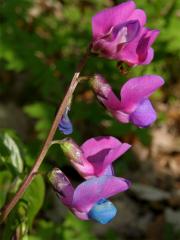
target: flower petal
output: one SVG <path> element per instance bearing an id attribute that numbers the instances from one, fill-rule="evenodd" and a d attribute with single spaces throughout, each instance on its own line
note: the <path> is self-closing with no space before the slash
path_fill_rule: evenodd
<path id="1" fill-rule="evenodd" d="M 140 26 L 139 21 L 135 20 L 131 20 L 123 23 L 121 23 L 113 27 L 112 28 L 109 34 L 106 35 L 93 42 L 92 51 L 93 52 L 97 53 L 101 56 L 106 57 L 110 59 L 112 59 L 115 57 L 118 47 L 125 43 L 127 43 L 135 39 L 138 34 L 140 30 Z"/>
<path id="2" fill-rule="evenodd" d="M 157 30 L 150 30 L 146 28 L 142 28 L 138 35 L 134 40 L 123 45 L 123 46 L 116 54 L 115 59 L 127 62 L 128 63 L 131 65 L 144 64 L 148 64 L 149 62 L 146 63 L 146 59 L 149 58 L 150 61 L 150 59 L 148 55 L 151 44 L 152 45 L 159 33 L 159 31 Z M 151 53 L 151 61 L 153 57 L 153 56 Z"/>
<path id="3" fill-rule="evenodd" d="M 109 136 L 107 137 L 100 137 L 92 138 L 86 141 L 81 147 L 87 160 L 93 165 L 94 169 L 94 174 L 95 176 L 99 176 L 103 174 L 107 167 L 114 161 L 127 151 L 127 150 L 132 146 L 126 143 L 122 143 L 117 139 L 113 137 Z"/>
<path id="4" fill-rule="evenodd" d="M 150 96 L 153 92 L 164 84 L 164 81 L 160 76 L 156 75 L 146 75 L 144 76 L 133 78 L 127 81 L 123 86 L 120 93 L 121 98 L 121 102 L 120 109 L 121 110 L 127 113 L 132 113 L 136 108 L 138 104 Z"/>
<path id="5" fill-rule="evenodd" d="M 110 175 L 110 176 L 114 175 L 114 170 L 112 165 L 110 165 L 104 170 L 102 175 Z"/>
<path id="6" fill-rule="evenodd" d="M 94 16 L 92 18 L 92 25 L 93 39 L 95 40 L 100 37 L 107 34 L 111 29 L 114 26 L 122 22 L 126 21 L 129 16 L 131 15 L 134 10 L 136 5 L 135 4 L 133 1 L 128 1 L 123 3 L 122 3 L 114 7 L 109 8 L 102 11 L 98 13 Z"/>
<path id="7" fill-rule="evenodd" d="M 111 111 L 113 117 L 114 116 L 119 122 L 124 123 L 129 123 L 129 114 L 124 112 L 120 110 L 114 110 L 116 111 Z"/>
<path id="8" fill-rule="evenodd" d="M 146 65 L 150 63 L 153 59 L 154 55 L 154 49 L 153 48 L 149 48 L 147 54 L 145 61 L 140 64 L 145 65 Z"/>
<path id="9" fill-rule="evenodd" d="M 126 43 L 132 41 L 137 35 L 139 33 L 140 27 L 139 21 L 135 20 L 131 20 L 131 21 L 126 22 L 122 24 L 117 25 L 113 28 L 112 33 L 115 41 L 116 38 L 116 44 Z"/>
<path id="10" fill-rule="evenodd" d="M 74 215 L 78 218 L 82 220 L 89 220 L 89 218 L 86 212 L 83 212 L 79 211 L 75 208 L 70 208 L 70 209 Z"/>
<path id="11" fill-rule="evenodd" d="M 140 104 L 134 112 L 130 114 L 130 121 L 135 125 L 139 127 L 147 127 L 153 123 L 156 119 L 156 113 L 153 107 L 152 106 L 151 102 L 147 99 Z"/>
<path id="12" fill-rule="evenodd" d="M 60 146 L 66 156 L 73 166 L 79 173 L 82 177 L 86 178 L 88 176 L 93 176 L 93 166 L 89 163 L 85 157 L 83 152 L 82 150 L 76 143 L 73 139 L 69 138 L 66 138 L 61 141 Z"/>
<path id="13" fill-rule="evenodd" d="M 107 198 L 114 195 L 118 193 L 126 190 L 130 187 L 130 183 L 129 181 L 125 179 L 112 176 L 102 176 L 100 177 L 95 177 L 91 179 L 84 182 L 77 187 L 74 193 L 73 202 L 73 207 L 77 209 L 79 211 L 84 211 L 88 212 L 96 202 L 103 198 Z"/>
<path id="14" fill-rule="evenodd" d="M 144 62 L 146 59 L 147 58 L 148 50 L 155 40 L 159 34 L 159 30 L 150 30 L 146 29 L 145 33 L 142 36 L 137 46 L 137 50 L 136 50 L 139 57 L 139 61 L 141 62 Z"/>
<path id="15" fill-rule="evenodd" d="M 132 12 L 132 13 L 128 18 L 128 20 L 138 20 L 141 26 L 144 26 L 146 23 L 146 15 L 144 11 L 140 9 L 136 9 L 136 10 Z"/>
<path id="16" fill-rule="evenodd" d="M 68 116 L 68 111 L 66 111 L 63 115 L 58 127 L 60 128 L 58 129 L 66 135 L 68 135 L 72 133 L 73 131 L 73 127 L 71 121 Z"/>
<path id="17" fill-rule="evenodd" d="M 141 37 L 145 31 L 145 28 L 141 28 L 141 29 L 138 35 L 134 40 L 122 45 L 122 47 L 116 53 L 115 59 L 119 61 L 124 61 L 131 65 L 139 64 L 138 54 L 137 54 L 136 50 L 139 42 L 141 38 Z"/>
<path id="18" fill-rule="evenodd" d="M 81 150 L 82 148 L 85 157 L 87 158 L 92 156 L 102 151 L 103 150 L 109 149 L 113 149 L 121 146 L 122 144 L 119 140 L 114 137 L 110 136 L 98 136 L 100 137 L 91 138 L 86 141 L 81 145 Z"/>
<path id="19" fill-rule="evenodd" d="M 117 212 L 117 210 L 113 203 L 108 200 L 104 199 L 102 199 L 95 203 L 94 205 L 88 213 L 88 217 L 91 219 L 95 220 L 100 223 L 102 224 L 106 224 L 112 220 L 115 216 Z"/>

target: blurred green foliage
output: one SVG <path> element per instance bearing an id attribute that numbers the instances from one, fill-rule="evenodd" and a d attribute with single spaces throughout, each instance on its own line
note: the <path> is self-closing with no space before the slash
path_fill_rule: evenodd
<path id="1" fill-rule="evenodd" d="M 43 176 L 37 176 L 30 185 L 26 191 L 23 197 L 12 211 L 9 216 L 5 227 L 3 236 L 3 240 L 10 239 L 17 234 L 19 235 L 19 239 L 20 239 L 26 234 L 28 230 L 32 225 L 34 219 L 37 214 L 42 206 L 44 200 L 45 188 L 44 181 L 42 177 Z"/>
<path id="2" fill-rule="evenodd" d="M 0 136 L 0 208 L 14 194 L 32 165 L 42 142 L 46 136 L 52 122 L 57 106 L 62 99 L 78 62 L 86 47 L 91 39 L 91 18 L 97 11 L 123 1 L 93 0 L 76 0 L 72 1 L 64 0 L 60 1 L 56 0 L 7 0 L 1 1 L 0 12 L 0 100 L 5 101 L 14 101 L 21 108 L 31 121 L 31 128 L 26 139 L 26 147 L 12 131 L 3 131 Z M 76 220 L 70 213 L 61 223 L 55 223 L 50 219 L 36 218 L 32 232 L 31 227 L 35 217 L 43 205 L 45 190 L 44 177 L 38 175 L 33 182 L 9 217 L 4 231 L 3 240 L 10 240 L 13 235 L 24 236 L 23 240 L 58 239 L 66 240 L 71 239 L 85 239 L 90 240 L 97 239 L 89 232 L 89 223 Z M 180 34 L 179 30 L 180 7 L 180 0 L 136 0 L 137 6 L 144 9 L 147 13 L 148 19 L 147 25 L 152 28 L 160 29 L 161 33 L 154 45 L 155 51 L 154 61 L 148 66 L 140 66 L 132 69 L 127 77 L 145 74 L 160 74 L 166 79 L 166 88 L 176 82 L 179 76 L 178 66 L 180 58 Z M 80 143 L 90 137 L 109 134 L 124 139 L 128 136 L 136 136 L 143 144 L 148 145 L 151 141 L 149 129 L 138 129 L 129 125 L 121 125 L 111 118 L 97 102 L 88 84 L 83 82 L 76 91 L 70 114 L 75 130 L 72 136 Z M 89 75 L 99 72 L 106 76 L 111 82 L 114 89 L 118 94 L 120 84 L 126 79 L 120 75 L 115 62 L 91 56 L 82 75 Z M 44 174 L 55 165 L 67 165 L 59 149 L 52 149 L 48 155 L 47 162 L 43 164 L 39 174 Z M 171 96 L 164 96 L 160 90 L 153 98 L 157 100 L 171 101 Z M 120 174 L 128 167 L 123 161 L 120 165 Z M 20 81 L 21 87 L 17 95 L 13 93 Z M 49 208 L 45 205 L 41 211 L 42 216 Z M 110 239 L 118 239 L 109 232 Z M 62 134 L 57 133 L 56 138 L 63 138 Z M 164 121 L 164 116 L 160 116 L 159 122 Z M 130 160 L 131 154 L 124 157 Z M 26 237 L 29 230 L 31 235 Z"/>

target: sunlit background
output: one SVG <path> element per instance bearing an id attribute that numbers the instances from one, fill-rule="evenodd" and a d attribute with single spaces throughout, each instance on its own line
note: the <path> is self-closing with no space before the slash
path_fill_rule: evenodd
<path id="1" fill-rule="evenodd" d="M 105 135 L 112 135 L 123 141 L 130 142 L 133 146 L 115 165 L 115 171 L 118 176 L 125 177 L 131 180 L 133 184 L 131 189 L 125 193 L 117 195 L 113 200 L 118 209 L 118 213 L 115 219 L 106 226 L 91 222 L 83 222 L 75 218 L 57 199 L 48 182 L 46 175 L 55 166 L 60 167 L 75 184 L 82 181 L 78 174 L 72 169 L 58 146 L 52 146 L 37 176 L 23 197 L 0 230 L 0 240 L 18 239 L 24 234 L 23 240 L 54 240 L 58 239 L 67 240 L 147 240 L 176 240 L 180 238 L 180 119 L 180 73 L 180 0 L 136 0 L 137 6 L 145 10 L 148 17 L 148 27 L 162 31 L 154 44 L 155 58 L 150 65 L 137 67 L 131 70 L 127 76 L 121 76 L 115 62 L 91 56 L 82 75 L 90 75 L 98 72 L 104 75 L 111 83 L 114 90 L 118 93 L 121 85 L 128 78 L 145 74 L 159 74 L 165 79 L 165 85 L 153 95 L 151 99 L 158 113 L 158 119 L 152 127 L 145 129 L 139 129 L 131 125 L 120 124 L 108 114 L 105 110 L 97 101 L 88 83 L 84 82 L 79 85 L 76 91 L 70 114 L 74 127 L 73 138 L 80 144 L 90 137 Z M 24 177 L 28 173 L 36 158 L 50 127 L 57 108 L 65 93 L 77 64 L 91 39 L 91 17 L 103 8 L 115 5 L 123 1 L 97 0 L 21 0 L 0 0 L 0 7 L 0 208 L 15 194 Z M 56 139 L 64 137 L 61 133 L 57 132 Z"/>

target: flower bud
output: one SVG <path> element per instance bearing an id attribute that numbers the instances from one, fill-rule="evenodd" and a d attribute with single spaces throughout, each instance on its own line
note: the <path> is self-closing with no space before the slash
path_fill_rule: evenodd
<path id="1" fill-rule="evenodd" d="M 111 87 L 106 81 L 100 74 L 96 74 L 91 80 L 91 84 L 93 88 L 93 89 L 97 95 L 98 99 L 102 101 L 104 99 L 105 101 L 108 97 L 109 92 L 112 91 Z"/>
<path id="2" fill-rule="evenodd" d="M 57 194 L 58 197 L 67 205 L 71 203 L 72 202 L 72 198 L 74 191 L 74 190 L 69 180 L 60 169 L 56 168 L 55 168 L 48 174 L 48 178 L 52 185 L 54 190 Z"/>
<path id="3" fill-rule="evenodd" d="M 119 104 L 119 100 L 112 90 L 111 85 L 107 82 L 105 78 L 99 74 L 97 74 L 92 78 L 91 82 L 91 86 L 92 84 L 93 89 L 97 95 L 97 97 L 100 103 L 102 103 L 110 112 L 116 109 Z"/>
<path id="4" fill-rule="evenodd" d="M 73 127 L 71 121 L 68 116 L 68 114 L 69 108 L 67 108 L 61 119 L 60 123 L 59 124 L 59 130 L 65 134 L 66 135 L 68 135 L 72 133 L 73 131 Z"/>
<path id="5" fill-rule="evenodd" d="M 73 161 L 79 164 L 83 164 L 83 161 L 84 157 L 82 151 L 79 146 L 75 143 L 73 139 L 69 138 L 65 138 L 64 140 L 63 138 L 63 142 L 62 140 L 60 146 L 64 153 L 67 157 L 68 159 L 69 157 L 70 161 Z"/>
<path id="6" fill-rule="evenodd" d="M 63 191 L 64 187 L 65 187 L 70 184 L 69 180 L 67 178 L 60 169 L 56 168 L 55 168 L 48 174 L 48 178 L 51 183 L 52 184 L 55 191 L 59 192 Z"/>

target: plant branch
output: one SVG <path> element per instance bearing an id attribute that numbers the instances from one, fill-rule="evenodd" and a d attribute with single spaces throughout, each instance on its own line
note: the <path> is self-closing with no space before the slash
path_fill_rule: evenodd
<path id="1" fill-rule="evenodd" d="M 4 222 L 11 211 L 15 206 L 19 200 L 23 195 L 27 187 L 29 186 L 38 170 L 44 159 L 46 155 L 52 140 L 53 140 L 56 130 L 64 112 L 69 103 L 69 99 L 71 98 L 76 87 L 79 81 L 79 76 L 86 63 L 90 53 L 91 44 L 90 43 L 86 52 L 77 67 L 77 69 L 75 73 L 74 74 L 69 87 L 63 100 L 59 107 L 58 111 L 55 117 L 48 135 L 45 142 L 30 172 L 23 182 L 19 189 L 15 195 L 4 207 L 1 211 L 0 216 L 0 222 Z"/>

